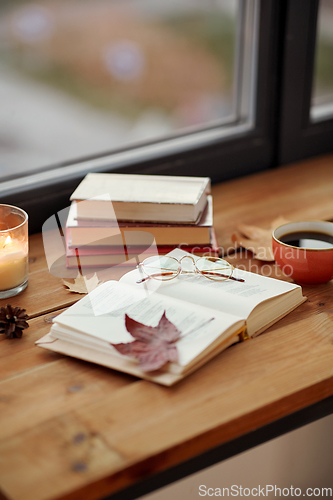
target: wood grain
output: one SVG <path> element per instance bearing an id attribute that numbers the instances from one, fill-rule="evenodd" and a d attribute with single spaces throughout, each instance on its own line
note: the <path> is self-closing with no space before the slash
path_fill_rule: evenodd
<path id="1" fill-rule="evenodd" d="M 43 350 L 35 346 L 35 341 L 49 331 L 52 316 L 82 297 L 66 291 L 59 278 L 49 275 L 40 234 L 31 237 L 29 287 L 21 295 L 0 302 L 24 307 L 32 318 L 22 338 L 9 340 L 0 335 L 0 497 L 12 500 L 95 500 L 168 468 L 205 451 L 321 400 L 333 394 L 333 281 L 323 285 L 302 288 L 307 301 L 260 336 L 250 341 L 233 346 L 172 388 L 167 388 L 98 366 Z M 213 187 L 215 223 L 220 242 L 227 248 L 230 236 L 240 221 L 268 228 L 273 219 L 280 215 L 293 220 L 300 218 L 333 218 L 333 157 L 329 156 L 236 180 Z M 256 261 L 250 252 L 243 251 L 227 257 L 235 266 L 281 279 L 287 279 L 275 265 Z M 116 279 L 129 269 L 117 270 L 112 275 Z"/>
<path id="2" fill-rule="evenodd" d="M 252 430 L 290 412 L 301 408 L 305 401 L 309 404 L 329 395 L 333 381 L 333 320 L 325 312 L 314 317 L 279 328 L 253 340 L 234 346 L 171 390 L 141 380 L 119 383 L 118 374 L 105 370 L 104 377 L 95 371 L 100 368 L 72 360 L 62 359 L 45 368 L 5 380 L 0 385 L 1 394 L 13 395 L 11 400 L 3 401 L 1 412 L 2 428 L 0 438 L 3 461 L 0 457 L 0 479 L 2 487 L 15 498 L 29 500 L 46 498 L 50 482 L 49 466 L 41 467 L 41 456 L 51 462 L 54 476 L 65 478 L 67 483 L 67 494 L 73 488 L 69 498 L 80 498 L 87 485 L 94 483 L 93 495 L 84 498 L 98 498 L 96 491 L 101 495 L 135 481 L 140 477 L 148 476 L 239 435 Z M 10 463 L 18 453 L 20 457 L 15 469 L 22 479 L 21 483 L 12 483 Z M 54 495 L 66 498 L 63 481 L 52 485 Z M 36 487 L 35 481 L 30 482 L 37 470 L 45 470 Z M 86 445 L 75 446 L 80 434 Z M 38 457 L 32 461 L 32 451 L 37 445 Z M 93 454 L 95 447 L 103 445 L 101 454 Z M 69 391 L 70 387 L 81 387 L 82 391 Z"/>

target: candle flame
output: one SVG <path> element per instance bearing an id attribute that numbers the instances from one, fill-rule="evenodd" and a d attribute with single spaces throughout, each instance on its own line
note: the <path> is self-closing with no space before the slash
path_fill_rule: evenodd
<path id="1" fill-rule="evenodd" d="M 12 240 L 9 234 L 5 240 L 4 245 L 3 243 L 3 247 L 4 249 L 6 245 L 10 244 Z"/>

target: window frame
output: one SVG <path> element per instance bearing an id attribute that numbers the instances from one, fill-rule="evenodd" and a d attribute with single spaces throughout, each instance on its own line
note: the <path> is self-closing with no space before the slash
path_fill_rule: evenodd
<path id="1" fill-rule="evenodd" d="M 286 30 L 283 63 L 283 70 L 280 124 L 280 138 L 278 163 L 282 164 L 333 151 L 333 118 L 311 121 L 311 102 L 315 63 L 315 52 L 317 36 L 317 21 L 319 5 L 319 0 L 289 0 L 287 4 L 286 17 Z"/>

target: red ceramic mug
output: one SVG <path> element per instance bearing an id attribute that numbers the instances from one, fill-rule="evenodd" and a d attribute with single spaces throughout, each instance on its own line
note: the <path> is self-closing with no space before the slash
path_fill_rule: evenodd
<path id="1" fill-rule="evenodd" d="M 275 260 L 284 273 L 288 276 L 292 277 L 297 283 L 304 284 L 319 284 L 329 282 L 333 277 L 333 223 L 322 221 L 305 221 L 301 222 L 291 222 L 280 226 L 273 231 L 272 243 Z"/>

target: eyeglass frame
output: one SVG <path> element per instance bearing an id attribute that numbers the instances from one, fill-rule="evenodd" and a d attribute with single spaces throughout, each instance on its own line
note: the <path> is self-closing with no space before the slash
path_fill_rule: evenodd
<path id="1" fill-rule="evenodd" d="M 147 276 L 136 282 L 138 284 L 142 283 L 149 279 L 154 279 L 157 281 L 170 281 L 175 278 L 182 274 L 199 274 L 210 280 L 218 282 L 219 281 L 226 281 L 229 279 L 240 282 L 245 282 L 244 279 L 234 277 L 232 274 L 235 268 L 229 263 L 223 259 L 219 257 L 207 257 L 203 256 L 198 258 L 196 261 L 192 255 L 185 255 L 178 259 L 172 256 L 166 256 L 174 260 L 178 263 L 178 269 L 176 274 L 169 278 L 164 280 L 163 279 L 159 279 L 147 274 L 144 269 L 144 262 L 152 257 L 147 257 L 143 262 L 139 263 L 136 267 L 142 269 Z M 208 260 L 213 259 L 220 260 L 227 263 L 231 268 L 231 272 L 230 276 L 226 276 L 224 280 L 216 279 L 206 275 L 206 274 L 198 269 L 196 263 L 200 259 L 204 259 Z M 190 259 L 194 265 L 194 270 L 189 271 L 183 269 L 181 263 L 185 259 Z"/>

